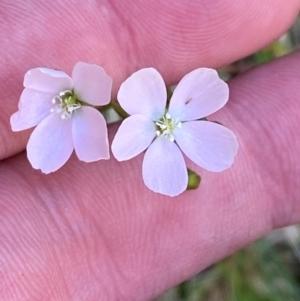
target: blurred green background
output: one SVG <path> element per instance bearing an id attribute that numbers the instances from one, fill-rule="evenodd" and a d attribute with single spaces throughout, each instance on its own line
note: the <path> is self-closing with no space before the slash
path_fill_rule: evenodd
<path id="1" fill-rule="evenodd" d="M 154 301 L 251 301 L 300 301 L 300 226 L 293 226 L 287 228 L 276 230 L 271 233 L 266 237 L 239 251 L 233 255 L 214 265 L 185 282 L 172 289 Z M 300 42 L 300 16 L 292 28 L 278 40 L 255 54 L 219 70 L 222 77 L 228 79 L 246 70 L 255 66 L 275 59 L 299 48 Z"/>

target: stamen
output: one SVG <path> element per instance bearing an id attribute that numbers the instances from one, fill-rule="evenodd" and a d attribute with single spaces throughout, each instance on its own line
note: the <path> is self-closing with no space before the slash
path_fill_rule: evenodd
<path id="1" fill-rule="evenodd" d="M 73 92 L 69 90 L 68 90 L 61 92 L 52 99 L 52 103 L 56 105 L 52 108 L 50 110 L 51 113 L 56 113 L 60 114 L 62 119 L 66 119 L 71 117 L 73 112 L 81 107 L 81 104 L 77 99 Z"/>
<path id="2" fill-rule="evenodd" d="M 173 133 L 176 128 L 181 128 L 181 122 L 176 120 L 172 119 L 171 115 L 167 112 L 162 118 L 155 123 L 157 127 L 157 128 L 156 132 L 157 136 L 163 136 L 173 142 L 175 141 L 175 137 L 174 137 Z"/>
<path id="3" fill-rule="evenodd" d="M 58 96 L 61 98 L 67 95 L 68 95 L 72 96 L 73 94 L 74 93 L 70 90 L 67 90 L 60 92 Z"/>
<path id="4" fill-rule="evenodd" d="M 57 104 L 61 103 L 61 98 L 59 96 L 55 96 L 52 100 L 53 105 L 54 104 Z"/>
<path id="5" fill-rule="evenodd" d="M 56 112 L 54 113 L 59 113 L 63 110 L 61 106 L 59 105 L 55 105 L 54 107 L 50 109 L 50 112 L 52 113 Z"/>
<path id="6" fill-rule="evenodd" d="M 71 115 L 69 112 L 65 111 L 64 111 L 61 116 L 62 119 L 67 119 L 72 116 Z"/>

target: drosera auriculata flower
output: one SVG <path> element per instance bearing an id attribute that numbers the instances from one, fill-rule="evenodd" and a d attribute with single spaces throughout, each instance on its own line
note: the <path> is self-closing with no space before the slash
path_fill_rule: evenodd
<path id="1" fill-rule="evenodd" d="M 120 161 L 129 160 L 146 150 L 143 161 L 142 172 L 144 182 L 147 187 L 155 192 L 175 197 L 187 189 L 188 175 L 186 164 L 182 152 L 191 160 L 199 166 L 209 171 L 220 172 L 229 168 L 233 163 L 238 147 L 237 139 L 234 133 L 225 127 L 216 123 L 203 120 L 199 120 L 222 108 L 228 100 L 229 94 L 229 89 L 227 84 L 219 78 L 218 74 L 215 70 L 207 68 L 199 68 L 185 75 L 175 89 L 168 106 L 167 105 L 167 92 L 162 76 L 153 68 L 145 68 L 134 73 L 122 84 L 118 93 L 118 101 L 122 107 L 130 116 L 124 120 L 117 132 L 112 144 L 112 151 L 116 159 Z"/>
<path id="2" fill-rule="evenodd" d="M 24 88 L 18 106 L 18 111 L 11 116 L 10 122 L 13 131 L 21 131 L 36 126 L 29 139 L 27 146 L 27 155 L 31 165 L 45 173 L 53 172 L 60 168 L 69 159 L 74 149 L 80 161 L 91 162 L 103 159 L 109 159 L 109 149 L 106 122 L 101 113 L 94 107 L 109 104 L 111 95 L 112 79 L 106 73 L 103 68 L 97 65 L 79 62 L 73 67 L 72 77 L 61 71 L 45 68 L 35 68 L 28 71 L 24 77 Z"/>

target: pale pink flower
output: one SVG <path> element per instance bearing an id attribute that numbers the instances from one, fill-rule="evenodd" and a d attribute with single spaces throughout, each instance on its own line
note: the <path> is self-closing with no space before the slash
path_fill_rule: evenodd
<path id="1" fill-rule="evenodd" d="M 182 152 L 191 160 L 199 166 L 210 171 L 220 172 L 230 167 L 233 163 L 238 147 L 237 139 L 232 131 L 221 125 L 212 122 L 204 121 L 200 119 L 215 112 L 224 106 L 228 100 L 229 92 L 227 84 L 221 80 L 215 70 L 206 68 L 199 68 L 184 76 L 175 89 L 168 108 L 166 108 L 167 102 L 166 88 L 162 77 L 154 68 L 146 68 L 138 71 L 132 75 L 121 85 L 118 95 L 118 101 L 125 111 L 132 116 L 125 119 L 118 130 L 112 144 L 112 151 L 117 160 L 121 161 L 131 159 L 147 149 L 143 161 L 142 172 L 145 185 L 153 191 L 170 196 L 175 196 L 183 192 L 187 187 L 188 177 L 186 164 Z"/>
<path id="2" fill-rule="evenodd" d="M 21 131 L 37 125 L 30 137 L 27 146 L 27 156 L 32 166 L 36 169 L 40 169 L 46 174 L 57 170 L 68 160 L 74 149 L 79 159 L 86 162 L 91 162 L 103 159 L 109 159 L 109 152 L 106 123 L 102 114 L 92 106 L 101 106 L 109 104 L 112 84 L 112 79 L 107 75 L 101 66 L 79 62 L 73 67 L 72 78 L 64 72 L 46 68 L 37 68 L 29 70 L 24 77 L 24 89 L 21 95 L 17 112 L 12 115 L 10 120 L 13 131 Z"/>

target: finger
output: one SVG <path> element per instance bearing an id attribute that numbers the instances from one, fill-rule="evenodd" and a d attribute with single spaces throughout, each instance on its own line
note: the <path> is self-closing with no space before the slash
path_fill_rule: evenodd
<path id="1" fill-rule="evenodd" d="M 299 0 L 284 2 L 280 0 L 257 0 L 197 1 L 191 2 L 183 1 L 150 1 L 146 2 L 92 1 L 72 5 L 68 2 L 54 1 L 47 3 L 32 0 L 30 1 L 15 1 L 13 5 L 8 1 L 1 1 L 0 6 L 1 21 L 0 26 L 0 38 L 1 42 L 0 61 L 3 70 L 0 82 L 1 99 L 0 128 L 0 158 L 8 157 L 24 149 L 31 131 L 14 133 L 11 132 L 9 121 L 11 114 L 17 110 L 17 103 L 22 90 L 22 80 L 26 71 L 37 66 L 61 69 L 70 73 L 73 66 L 79 60 L 96 63 L 104 67 L 114 80 L 113 97 L 122 81 L 135 70 L 151 65 L 160 71 L 168 83 L 175 83 L 187 72 L 199 66 L 219 67 L 251 53 L 280 36 L 291 24 L 297 15 L 300 7 Z"/>
<path id="2" fill-rule="evenodd" d="M 7 300 L 19 299 L 30 300 L 40 300 L 42 295 L 46 300 L 150 300 L 172 286 L 195 274 L 204 268 L 267 233 L 270 229 L 300 221 L 300 163 L 299 159 L 300 145 L 298 124 L 300 116 L 299 98 L 300 52 L 254 70 L 230 82 L 231 99 L 226 107 L 212 117 L 220 121 L 237 134 L 240 147 L 235 163 L 228 171 L 221 173 L 212 173 L 197 169 L 201 173 L 202 181 L 199 190 L 186 192 L 177 198 L 169 198 L 154 193 L 146 189 L 141 178 L 142 155 L 131 161 L 119 163 L 113 160 L 89 164 L 81 163 L 74 156 L 67 165 L 54 174 L 45 176 L 30 167 L 24 154 L 3 162 L 0 177 L 1 201 L 0 233 L 2 250 L 0 258 L 4 258 L 1 268 L 0 294 Z M 112 126 L 110 135 L 112 136 L 117 126 Z"/>

